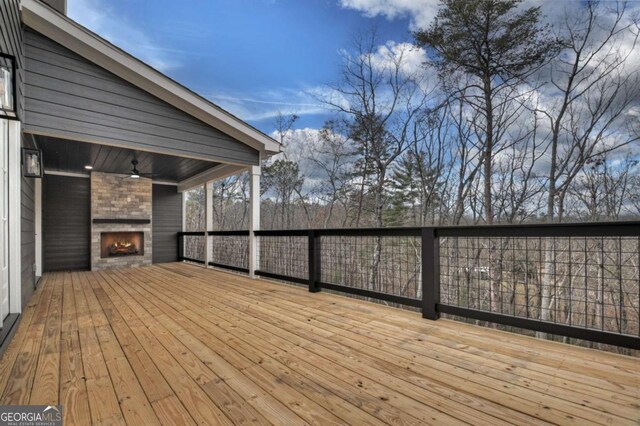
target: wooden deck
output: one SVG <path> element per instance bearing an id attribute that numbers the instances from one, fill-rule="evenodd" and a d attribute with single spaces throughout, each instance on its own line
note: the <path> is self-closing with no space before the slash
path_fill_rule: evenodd
<path id="1" fill-rule="evenodd" d="M 269 424 L 514 424 L 563 423 L 636 424 L 640 423 L 640 360 L 506 333 L 445 320 L 430 322 L 415 314 L 326 293 L 311 294 L 300 288 L 179 264 L 170 264 L 136 269 L 100 272 L 46 274 L 23 315 L 20 327 L 0 363 L 0 404 L 62 404 L 65 424 Z"/>

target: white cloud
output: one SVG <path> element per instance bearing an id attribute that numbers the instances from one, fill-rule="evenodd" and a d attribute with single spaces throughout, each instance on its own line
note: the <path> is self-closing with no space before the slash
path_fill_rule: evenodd
<path id="1" fill-rule="evenodd" d="M 439 2 L 436 0 L 339 0 L 342 7 L 359 11 L 370 17 L 383 16 L 390 20 L 398 18 L 410 17 L 411 22 L 410 27 L 414 30 L 419 28 L 423 28 L 428 26 L 437 13 Z"/>
<path id="2" fill-rule="evenodd" d="M 378 47 L 372 57 L 372 61 L 373 65 L 381 70 L 394 68 L 395 64 L 400 64 L 400 69 L 406 76 L 414 76 L 420 73 L 424 72 L 424 64 L 427 59 L 426 52 L 424 49 L 407 42 L 400 43 L 393 41 L 390 41 Z"/>
<path id="3" fill-rule="evenodd" d="M 129 22 L 112 9 L 108 1 L 100 0 L 69 0 L 68 5 L 68 16 L 82 25 L 153 67 L 162 72 L 181 66 L 176 57 L 177 50 L 159 46 L 151 36 L 141 31 L 136 23 Z"/>

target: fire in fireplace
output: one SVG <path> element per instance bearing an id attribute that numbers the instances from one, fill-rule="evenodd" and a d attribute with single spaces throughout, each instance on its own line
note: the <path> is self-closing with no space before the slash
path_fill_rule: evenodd
<path id="1" fill-rule="evenodd" d="M 101 258 L 142 255 L 144 254 L 144 232 L 101 232 Z"/>

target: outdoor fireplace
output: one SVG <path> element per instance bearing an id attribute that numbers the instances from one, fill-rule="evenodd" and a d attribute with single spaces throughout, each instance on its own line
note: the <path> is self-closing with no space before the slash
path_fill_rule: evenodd
<path id="1" fill-rule="evenodd" d="M 101 258 L 144 255 L 144 232 L 102 232 L 100 242 L 101 246 Z"/>
<path id="2" fill-rule="evenodd" d="M 152 181 L 146 178 L 134 179 L 123 175 L 95 172 L 91 172 L 91 267 L 93 271 L 110 269 L 139 267 L 152 264 L 153 245 L 152 224 Z"/>

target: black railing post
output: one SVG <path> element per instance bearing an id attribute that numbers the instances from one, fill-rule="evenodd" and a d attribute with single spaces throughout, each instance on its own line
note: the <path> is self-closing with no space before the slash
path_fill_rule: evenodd
<path id="1" fill-rule="evenodd" d="M 314 293 L 320 291 L 319 279 L 320 265 L 320 248 L 319 243 L 320 239 L 314 230 L 310 230 L 308 234 L 308 265 L 309 291 Z"/>
<path id="2" fill-rule="evenodd" d="M 440 287 L 439 264 L 439 246 L 435 228 L 431 227 L 423 227 L 421 233 L 422 274 L 422 316 L 427 319 L 436 320 L 440 317 L 437 306 L 440 302 Z"/>
<path id="3" fill-rule="evenodd" d="M 183 261 L 184 259 L 184 236 L 181 232 L 177 232 L 177 251 L 178 261 Z"/>

